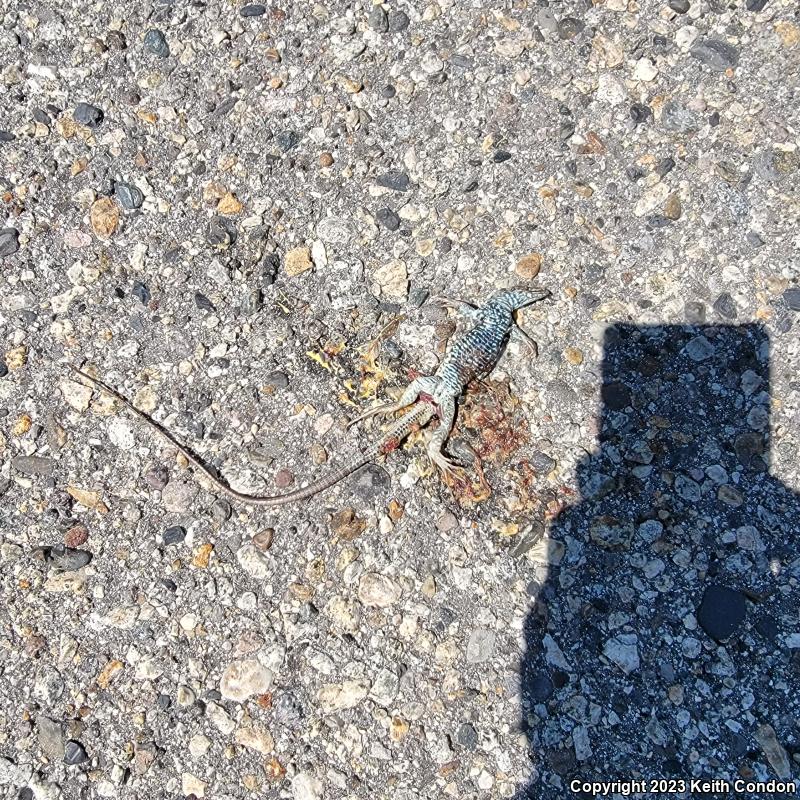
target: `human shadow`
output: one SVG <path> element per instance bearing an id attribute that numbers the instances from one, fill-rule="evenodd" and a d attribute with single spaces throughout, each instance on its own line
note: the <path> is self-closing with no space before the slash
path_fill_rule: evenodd
<path id="1" fill-rule="evenodd" d="M 798 765 L 791 757 L 800 750 L 800 643 L 798 609 L 800 498 L 770 474 L 769 338 L 762 325 L 640 326 L 622 324 L 610 326 L 605 333 L 598 448 L 576 468 L 581 501 L 558 516 L 548 535 L 565 544 L 564 555 L 538 591 L 525 623 L 525 652 L 520 667 L 522 726 L 530 744 L 531 778 L 514 799 L 617 796 L 584 786 L 587 781 L 671 779 L 676 782 L 632 797 L 765 797 L 773 795 L 734 791 L 733 780 L 798 777 Z M 690 779 L 729 780 L 703 793 Z"/>

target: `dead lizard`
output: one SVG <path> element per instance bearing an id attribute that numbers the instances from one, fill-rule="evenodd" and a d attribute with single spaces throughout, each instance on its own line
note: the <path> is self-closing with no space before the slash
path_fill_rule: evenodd
<path id="1" fill-rule="evenodd" d="M 403 416 L 392 423 L 379 439 L 363 452 L 357 454 L 337 470 L 305 487 L 275 496 L 252 495 L 235 490 L 222 481 L 198 458 L 169 431 L 135 406 L 124 396 L 102 381 L 71 365 L 72 369 L 96 388 L 107 393 L 172 444 L 187 461 L 206 476 L 216 490 L 227 497 L 253 506 L 276 507 L 301 501 L 326 490 L 374 459 L 398 448 L 405 437 L 426 424 L 436 414 L 440 424 L 428 443 L 427 452 L 433 464 L 446 473 L 451 473 L 458 466 L 441 451 L 454 423 L 457 400 L 472 380 L 487 376 L 497 364 L 512 333 L 521 337 L 533 347 L 535 343 L 514 323 L 514 312 L 549 296 L 546 290 L 510 290 L 499 292 L 480 308 L 466 302 L 441 299 L 434 302 L 457 310 L 474 322 L 472 329 L 455 343 L 433 376 L 416 378 L 407 388 L 398 402 L 376 407 L 354 420 L 352 424 L 377 414 L 391 414 L 410 407 Z"/>

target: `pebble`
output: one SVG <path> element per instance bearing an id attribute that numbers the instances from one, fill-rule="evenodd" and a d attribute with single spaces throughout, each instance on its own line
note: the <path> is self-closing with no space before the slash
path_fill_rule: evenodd
<path id="1" fill-rule="evenodd" d="M 392 10 L 389 15 L 389 31 L 392 33 L 400 33 L 404 31 L 409 27 L 410 19 L 404 11 L 400 10 L 393 11 Z"/>
<path id="2" fill-rule="evenodd" d="M 7 227 L 0 229 L 0 257 L 4 257 L 16 253 L 19 249 L 19 233 L 14 227 Z"/>
<path id="3" fill-rule="evenodd" d="M 373 7 L 373 8 L 369 15 L 368 20 L 370 28 L 379 33 L 385 33 L 389 31 L 389 17 L 385 8 L 380 5 L 378 5 Z"/>
<path id="4" fill-rule="evenodd" d="M 127 210 L 135 210 L 141 207 L 144 202 L 144 196 L 141 190 L 137 187 L 128 183 L 116 183 L 114 189 L 115 196 L 119 201 L 123 208 Z"/>
<path id="5" fill-rule="evenodd" d="M 688 109 L 682 104 L 674 100 L 670 100 L 663 106 L 660 119 L 660 123 L 666 130 L 681 133 L 687 133 L 698 130 L 700 126 L 700 121 L 697 115 Z"/>
<path id="6" fill-rule="evenodd" d="M 224 735 L 230 735 L 236 727 L 236 723 L 229 713 L 219 704 L 215 702 L 206 703 L 205 715 L 217 729 Z M 194 698 L 191 703 L 190 705 L 194 703 Z"/>
<path id="7" fill-rule="evenodd" d="M 628 548 L 634 533 L 634 526 L 632 522 L 620 520 L 607 514 L 593 519 L 590 526 L 590 538 L 599 545 L 606 548 Z"/>
<path id="8" fill-rule="evenodd" d="M 495 632 L 485 628 L 475 628 L 471 632 L 467 642 L 466 652 L 465 656 L 467 664 L 473 664 L 482 663 L 490 659 L 494 653 L 496 638 Z"/>
<path id="9" fill-rule="evenodd" d="M 313 268 L 313 262 L 311 258 L 311 252 L 309 248 L 304 246 L 291 249 L 286 254 L 284 260 L 284 270 L 289 277 L 295 277 Z"/>
<path id="10" fill-rule="evenodd" d="M 65 753 L 65 749 L 64 732 L 61 724 L 45 716 L 39 715 L 36 720 L 36 724 L 39 744 L 42 751 L 47 757 L 53 761 L 60 761 L 64 759 Z"/>
<path id="11" fill-rule="evenodd" d="M 686 14 L 690 8 L 690 4 L 689 0 L 669 0 L 668 4 L 670 9 L 674 11 L 678 14 Z"/>
<path id="12" fill-rule="evenodd" d="M 70 765 L 77 765 L 85 763 L 90 760 L 90 758 L 81 742 L 71 739 L 66 742 L 64 749 L 63 763 Z"/>
<path id="13" fill-rule="evenodd" d="M 789 757 L 785 748 L 778 742 L 774 728 L 770 724 L 765 724 L 758 727 L 755 732 L 755 738 L 765 755 L 770 765 L 780 780 L 789 781 L 792 776 L 792 769 Z"/>
<path id="14" fill-rule="evenodd" d="M 316 776 L 309 772 L 301 771 L 294 776 L 291 781 L 291 791 L 293 800 L 322 800 L 324 788 L 322 783 Z"/>
<path id="15" fill-rule="evenodd" d="M 300 137 L 296 131 L 290 130 L 285 130 L 276 134 L 275 140 L 281 150 L 285 153 L 293 149 L 299 145 Z"/>
<path id="16" fill-rule="evenodd" d="M 12 466 L 18 471 L 24 474 L 38 476 L 47 476 L 52 475 L 54 471 L 55 463 L 53 459 L 47 457 L 35 456 L 16 456 L 11 459 Z"/>
<path id="17" fill-rule="evenodd" d="M 793 311 L 800 311 L 800 287 L 790 287 L 784 291 L 782 298 L 783 302 L 787 308 Z"/>
<path id="18" fill-rule="evenodd" d="M 620 668 L 626 675 L 638 670 L 640 663 L 638 648 L 638 638 L 636 634 L 619 634 L 619 635 L 605 642 L 603 649 L 603 653 L 606 657 Z"/>
<path id="19" fill-rule="evenodd" d="M 735 320 L 738 315 L 738 309 L 734 300 L 728 292 L 724 292 L 717 297 L 713 304 L 714 309 L 722 318 L 730 320 Z"/>
<path id="20" fill-rule="evenodd" d="M 702 362 L 714 356 L 715 352 L 715 348 L 704 335 L 700 335 L 690 340 L 686 345 L 684 349 L 689 358 L 696 362 Z"/>
<path id="21" fill-rule="evenodd" d="M 265 755 L 271 753 L 274 748 L 274 739 L 268 730 L 259 726 L 239 728 L 236 732 L 234 737 L 237 743 L 249 749 Z"/>
<path id="22" fill-rule="evenodd" d="M 707 65 L 714 71 L 721 72 L 734 68 L 738 65 L 739 55 L 737 48 L 721 40 L 712 38 L 706 38 L 696 42 L 690 49 L 690 54 L 696 59 Z"/>
<path id="23" fill-rule="evenodd" d="M 161 30 L 157 29 L 150 29 L 145 34 L 143 41 L 144 47 L 150 52 L 160 58 L 167 58 L 170 54 L 170 49 L 165 36 Z"/>
<path id="24" fill-rule="evenodd" d="M 89 532 L 85 525 L 78 524 L 71 527 L 66 533 L 64 537 L 64 544 L 69 548 L 77 548 L 86 543 L 89 537 Z"/>
<path id="25" fill-rule="evenodd" d="M 166 529 L 163 533 L 162 538 L 164 545 L 168 546 L 170 545 L 182 543 L 186 537 L 186 530 L 181 526 L 173 526 Z"/>
<path id="26" fill-rule="evenodd" d="M 93 105 L 82 102 L 77 104 L 74 110 L 73 115 L 75 122 L 90 128 L 97 128 L 104 121 L 104 112 L 99 108 Z"/>
<path id="27" fill-rule="evenodd" d="M 405 172 L 394 170 L 390 170 L 376 177 L 376 184 L 381 187 L 389 189 L 398 192 L 406 192 L 410 187 L 410 181 L 409 176 Z"/>
<path id="28" fill-rule="evenodd" d="M 387 576 L 376 573 L 366 573 L 360 578 L 358 589 L 358 598 L 364 605 L 382 608 L 390 606 L 397 602 L 402 594 L 402 589 L 396 582 Z"/>
<path id="29" fill-rule="evenodd" d="M 378 210 L 375 216 L 378 223 L 390 231 L 395 231 L 399 229 L 401 223 L 400 218 L 396 212 L 391 209 L 385 207 Z"/>
<path id="30" fill-rule="evenodd" d="M 746 603 L 744 595 L 739 592 L 728 587 L 716 584 L 712 584 L 706 587 L 697 615 L 698 623 L 709 636 L 718 641 L 726 639 L 736 633 L 744 621 L 746 613 Z"/>
<path id="31" fill-rule="evenodd" d="M 220 691 L 224 699 L 240 702 L 245 702 L 250 696 L 263 694 L 269 691 L 273 683 L 273 672 L 255 659 L 253 659 L 232 662 L 225 670 L 220 681 Z"/>
<path id="32" fill-rule="evenodd" d="M 241 8 L 239 12 L 241 17 L 245 18 L 263 16 L 267 10 L 266 6 L 259 4 L 247 4 Z"/>
<path id="33" fill-rule="evenodd" d="M 337 713 L 357 706 L 369 695 L 370 684 L 367 680 L 349 680 L 339 684 L 324 684 L 318 692 L 317 699 L 322 710 L 325 714 Z"/>
<path id="34" fill-rule="evenodd" d="M 573 39 L 585 29 L 585 23 L 580 19 L 573 17 L 564 17 L 558 24 L 558 35 L 561 40 L 567 41 Z"/>
<path id="35" fill-rule="evenodd" d="M 253 544 L 245 544 L 237 550 L 236 554 L 237 560 L 240 566 L 248 575 L 257 580 L 264 580 L 268 578 L 273 574 L 275 567 L 274 561 L 262 550 Z"/>
<path id="36" fill-rule="evenodd" d="M 473 752 L 477 749 L 478 741 L 478 734 L 474 726 L 468 722 L 460 724 L 456 734 L 456 739 L 457 743 L 468 751 Z"/>
<path id="37" fill-rule="evenodd" d="M 635 66 L 633 74 L 633 78 L 640 81 L 649 82 L 653 80 L 658 74 L 658 69 L 649 58 L 643 57 L 638 60 Z"/>
<path id="38" fill-rule="evenodd" d="M 673 221 L 679 220 L 682 215 L 682 205 L 680 195 L 676 192 L 669 195 L 666 200 L 663 209 L 665 219 Z"/>
<path id="39" fill-rule="evenodd" d="M 143 476 L 145 481 L 150 488 L 156 490 L 161 490 L 166 486 L 169 481 L 169 471 L 164 465 L 152 465 L 145 471 Z"/>
<path id="40" fill-rule="evenodd" d="M 540 30 L 547 33 L 556 34 L 558 33 L 558 21 L 553 12 L 550 8 L 540 8 L 536 14 L 536 22 Z"/>
<path id="41" fill-rule="evenodd" d="M 72 548 L 60 544 L 49 548 L 45 548 L 48 562 L 57 569 L 64 572 L 73 572 L 78 570 L 87 565 L 92 559 L 92 553 L 83 550 Z"/>
<path id="42" fill-rule="evenodd" d="M 184 513 L 193 508 L 199 489 L 195 483 L 187 480 L 172 480 L 162 489 L 162 503 L 166 510 L 171 512 Z"/>

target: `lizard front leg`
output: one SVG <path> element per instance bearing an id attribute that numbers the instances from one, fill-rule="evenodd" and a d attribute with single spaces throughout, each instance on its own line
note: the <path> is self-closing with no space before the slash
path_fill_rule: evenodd
<path id="1" fill-rule="evenodd" d="M 473 322 L 477 321 L 480 313 L 480 308 L 466 301 L 450 298 L 443 296 L 436 296 L 428 301 L 430 304 L 444 308 L 449 308 L 455 311 L 459 315 Z"/>
<path id="2" fill-rule="evenodd" d="M 453 475 L 459 467 L 457 463 L 444 454 L 443 447 L 452 429 L 455 417 L 456 409 L 455 399 L 451 397 L 446 397 L 439 402 L 438 413 L 440 424 L 428 443 L 427 452 L 432 463 L 446 474 Z"/>
<path id="3" fill-rule="evenodd" d="M 416 402 L 422 392 L 433 395 L 437 382 L 436 378 L 432 377 L 422 377 L 416 379 L 410 383 L 399 400 L 395 403 L 391 404 L 384 404 L 370 409 L 349 423 L 348 427 L 373 416 L 378 415 L 385 415 L 398 412 Z"/>

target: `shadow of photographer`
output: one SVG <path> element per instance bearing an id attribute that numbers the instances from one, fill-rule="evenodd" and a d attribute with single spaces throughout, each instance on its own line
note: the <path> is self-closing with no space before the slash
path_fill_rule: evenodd
<path id="1" fill-rule="evenodd" d="M 600 796 L 583 782 L 662 778 L 688 782 L 692 777 L 730 780 L 717 791 L 663 796 L 734 797 L 733 780 L 791 779 L 793 754 L 800 751 L 800 621 L 798 615 L 800 497 L 769 474 L 770 432 L 769 340 L 763 326 L 637 326 L 624 324 L 609 327 L 605 333 L 599 447 L 577 467 L 581 501 L 554 520 L 549 536 L 565 544 L 565 555 L 540 590 L 525 622 L 525 652 L 520 668 L 522 725 L 530 746 L 532 775 L 515 799 Z"/>

